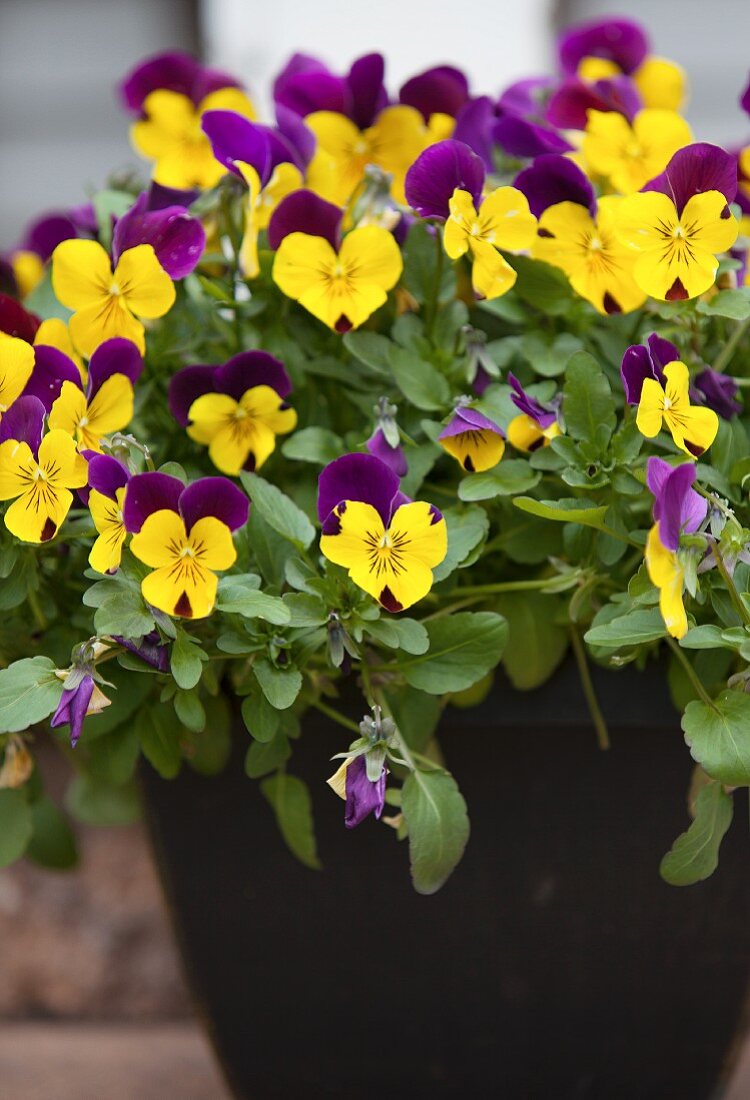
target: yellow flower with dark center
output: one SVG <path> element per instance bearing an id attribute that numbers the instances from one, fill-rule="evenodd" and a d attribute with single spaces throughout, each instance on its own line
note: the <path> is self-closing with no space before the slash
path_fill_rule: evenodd
<path id="1" fill-rule="evenodd" d="M 76 439 L 80 448 L 101 452 L 101 437 L 127 427 L 133 417 L 134 397 L 133 386 L 128 378 L 122 374 L 115 374 L 108 378 L 89 400 L 81 388 L 69 381 L 63 382 L 60 395 L 54 403 L 49 416 L 50 427 L 66 431 Z"/>
<path id="2" fill-rule="evenodd" d="M 717 414 L 707 407 L 690 405 L 689 396 L 689 369 L 681 362 L 675 361 L 667 364 L 663 371 L 665 381 L 663 387 L 656 379 L 646 378 L 643 382 L 636 420 L 638 429 L 646 438 L 654 438 L 664 426 L 669 430 L 676 445 L 691 457 L 699 456 L 711 446 L 718 432 L 719 420 Z"/>
<path id="3" fill-rule="evenodd" d="M 534 257 L 561 268 L 568 277 L 574 290 L 602 313 L 630 312 L 642 305 L 647 294 L 638 287 L 632 275 L 637 256 L 618 236 L 616 230 L 616 214 L 622 200 L 616 196 L 599 199 L 596 221 L 583 205 L 568 201 L 549 206 L 540 216 L 538 234 L 532 250 Z"/>
<path id="4" fill-rule="evenodd" d="M 154 90 L 144 99 L 143 108 L 146 118 L 134 123 L 131 129 L 131 140 L 137 151 L 146 158 L 154 161 L 153 180 L 166 187 L 181 189 L 201 188 L 208 189 L 216 185 L 226 172 L 226 168 L 214 157 L 210 142 L 201 127 L 201 118 L 206 111 L 230 110 L 251 119 L 255 117 L 254 107 L 245 94 L 237 88 L 225 87 L 209 94 L 197 106 L 185 95 L 165 89 Z"/>
<path id="5" fill-rule="evenodd" d="M 487 196 L 476 210 L 471 194 L 459 188 L 455 189 L 449 203 L 450 213 L 444 227 L 444 248 L 449 257 L 455 259 L 468 253 L 472 259 L 472 283 L 475 291 L 487 299 L 499 297 L 511 289 L 516 280 L 516 272 L 497 250 L 520 251 L 530 248 L 534 240 L 537 222 L 531 213 L 525 195 L 514 187 L 500 187 Z"/>
<path id="6" fill-rule="evenodd" d="M 275 448 L 276 436 L 293 430 L 297 422 L 297 415 L 294 409 L 285 407 L 283 398 L 267 384 L 249 388 L 238 401 L 226 393 L 204 393 L 191 404 L 189 415 L 191 423 L 187 430 L 192 439 L 209 447 L 209 455 L 216 468 L 226 474 L 237 476 L 252 456 L 254 469 L 260 468 Z"/>
<path id="7" fill-rule="evenodd" d="M 676 112 L 646 107 L 637 113 L 632 124 L 617 111 L 604 112 L 589 109 L 582 145 L 583 156 L 592 173 L 606 177 L 616 191 L 627 194 L 637 191 L 662 171 L 676 151 L 692 142 L 693 136 L 688 123 Z"/>
<path id="8" fill-rule="evenodd" d="M 87 479 L 87 462 L 77 451 L 75 443 L 71 436 L 61 430 L 52 430 L 43 437 L 36 457 L 25 440 L 8 439 L 0 445 L 0 501 L 14 501 L 5 514 L 5 525 L 12 534 L 23 541 L 34 543 L 46 542 L 52 539 L 67 515 L 73 501 L 72 489 L 84 487 Z"/>

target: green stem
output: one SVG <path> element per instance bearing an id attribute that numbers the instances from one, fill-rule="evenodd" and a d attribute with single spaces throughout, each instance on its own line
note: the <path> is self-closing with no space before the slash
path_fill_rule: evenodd
<path id="1" fill-rule="evenodd" d="M 435 277 L 432 294 L 425 323 L 426 336 L 431 340 L 438 309 L 438 302 L 443 273 L 444 259 L 443 238 L 439 228 L 435 227 L 436 254 Z"/>
<path id="2" fill-rule="evenodd" d="M 750 324 L 750 317 L 749 317 L 738 323 L 729 339 L 717 357 L 713 365 L 713 369 L 718 372 L 722 371 L 727 367 L 731 360 L 737 347 L 745 334 Z"/>
<path id="3" fill-rule="evenodd" d="M 666 638 L 667 643 L 685 671 L 692 685 L 696 691 L 700 699 L 713 710 L 717 709 L 713 701 L 704 687 L 691 663 L 677 642 L 671 637 Z"/>
<path id="4" fill-rule="evenodd" d="M 750 613 L 741 598 L 727 569 L 719 548 L 714 546 L 713 555 L 719 571 L 725 584 L 732 603 L 741 619 L 745 625 L 750 625 Z"/>
<path id="5" fill-rule="evenodd" d="M 29 588 L 27 592 L 27 596 L 28 602 L 39 630 L 44 631 L 48 628 L 48 624 L 40 603 L 35 589 Z"/>
<path id="6" fill-rule="evenodd" d="M 585 696 L 592 721 L 596 731 L 599 747 L 603 750 L 610 749 L 610 744 L 607 726 L 596 695 L 591 676 L 584 645 L 581 636 L 575 628 L 571 627 L 570 632 L 571 643 L 578 669 L 582 687 Z"/>
<path id="7" fill-rule="evenodd" d="M 350 731 L 359 735 L 360 733 L 359 727 L 355 722 L 344 715 L 339 711 L 318 699 L 311 703 L 316 709 L 343 727 Z"/>
<path id="8" fill-rule="evenodd" d="M 472 585 L 462 586 L 451 594 L 453 596 L 460 595 L 461 597 L 489 595 L 498 593 L 511 592 L 541 590 L 547 588 L 560 579 L 560 575 L 532 580 L 500 582 L 478 585 Z"/>
<path id="9" fill-rule="evenodd" d="M 417 765 L 413 755 L 400 730 L 395 720 L 382 690 L 378 689 L 373 689 L 373 699 L 381 708 L 384 715 L 394 721 L 396 732 L 395 736 L 397 741 L 400 754 L 403 760 L 413 772 L 417 771 Z"/>

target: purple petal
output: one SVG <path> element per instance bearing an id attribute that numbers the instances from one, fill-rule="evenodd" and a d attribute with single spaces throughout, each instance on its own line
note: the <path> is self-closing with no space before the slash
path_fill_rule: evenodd
<path id="1" fill-rule="evenodd" d="M 82 388 L 80 371 L 72 360 L 58 349 L 50 346 L 40 345 L 35 347 L 35 362 L 32 374 L 23 392 L 25 396 L 33 396 L 41 401 L 47 412 L 51 411 L 52 405 L 59 396 L 64 382 L 69 381 Z"/>
<path id="2" fill-rule="evenodd" d="M 56 728 L 66 724 L 70 724 L 70 738 L 71 746 L 75 747 L 82 731 L 83 722 L 94 690 L 94 679 L 89 675 L 85 675 L 76 688 L 63 690 L 58 706 L 53 716 L 50 720 L 50 727 Z"/>
<path id="3" fill-rule="evenodd" d="M 116 374 L 124 374 L 134 386 L 143 371 L 143 359 L 137 346 L 131 341 L 124 338 L 112 338 L 99 345 L 92 354 L 89 364 L 87 393 L 90 399 L 98 391 L 106 380 Z"/>
<path id="4" fill-rule="evenodd" d="M 399 92 L 399 103 L 413 107 L 419 111 L 427 123 L 432 114 L 437 113 L 448 115 L 455 118 L 461 108 L 467 100 L 469 95 L 468 81 L 464 73 L 453 67 L 445 65 L 434 67 L 414 76 L 404 83 Z"/>
<path id="5" fill-rule="evenodd" d="M 377 115 L 388 103 L 388 97 L 383 82 L 385 70 L 385 62 L 381 53 L 372 53 L 358 58 L 352 63 L 346 81 L 349 103 L 348 114 L 361 130 L 371 126 Z"/>
<path id="6" fill-rule="evenodd" d="M 663 369 L 668 363 L 679 360 L 679 352 L 673 344 L 655 334 L 650 334 L 646 345 L 634 345 L 628 348 L 624 354 L 621 365 L 621 376 L 625 392 L 625 397 L 628 404 L 635 405 L 640 402 L 643 383 L 648 377 L 655 380 L 662 386 L 664 382 Z"/>
<path id="7" fill-rule="evenodd" d="M 46 410 L 44 405 L 37 397 L 30 395 L 24 395 L 17 399 L 3 415 L 0 421 L 0 443 L 10 439 L 26 442 L 35 456 L 38 452 L 43 433 Z"/>
<path id="8" fill-rule="evenodd" d="M 439 438 L 443 439 L 462 434 L 469 431 L 488 431 L 504 437 L 502 428 L 476 409 L 464 406 L 456 409 L 449 422 L 440 433 Z"/>
<path id="9" fill-rule="evenodd" d="M 556 419 L 556 412 L 542 405 L 538 400 L 527 393 L 513 374 L 509 373 L 506 380 L 514 391 L 511 395 L 511 399 L 517 408 L 535 421 L 543 429 L 548 428 Z"/>
<path id="10" fill-rule="evenodd" d="M 145 662 L 161 672 L 168 672 L 170 667 L 169 645 L 160 642 L 158 632 L 152 631 L 139 642 L 120 636 L 113 635 L 113 639 L 129 651 L 139 657 Z"/>
<path id="11" fill-rule="evenodd" d="M 652 362 L 658 371 L 662 371 L 668 363 L 680 360 L 680 353 L 676 346 L 669 341 L 655 333 L 651 333 L 647 339 L 647 349 Z"/>
<path id="12" fill-rule="evenodd" d="M 664 482 L 660 496 L 659 536 L 662 543 L 666 548 L 674 552 L 678 549 L 681 531 L 694 532 L 699 528 L 707 513 L 707 501 L 692 488 L 696 475 L 695 466 L 691 463 L 685 463 L 671 470 Z"/>
<path id="13" fill-rule="evenodd" d="M 69 208 L 67 212 L 69 216 L 76 228 L 78 236 L 86 236 L 95 237 L 98 231 L 98 221 L 93 203 L 88 202 Z"/>
<path id="14" fill-rule="evenodd" d="M 654 519 L 658 520 L 661 510 L 661 500 L 665 483 L 674 468 L 671 464 L 660 458 L 653 456 L 648 458 L 646 479 L 647 487 L 655 498 L 653 508 Z"/>
<path id="15" fill-rule="evenodd" d="M 160 510 L 169 510 L 177 512 L 181 495 L 185 489 L 183 483 L 177 478 L 158 472 L 148 472 L 134 476 L 129 480 L 124 507 L 124 525 L 129 533 L 139 532 L 148 516 Z"/>
<path id="16" fill-rule="evenodd" d="M 469 192 L 476 208 L 480 200 L 485 174 L 482 161 L 467 144 L 453 139 L 448 139 L 429 146 L 410 167 L 406 175 L 405 188 L 407 202 L 422 218 L 435 217 L 446 219 L 449 215 L 449 201 L 455 189 L 459 188 Z"/>
<path id="17" fill-rule="evenodd" d="M 546 118 L 552 125 L 565 129 L 585 130 L 587 123 L 587 112 L 592 109 L 605 112 L 618 112 L 631 121 L 642 106 L 640 94 L 630 78 L 622 76 L 589 83 L 583 81 L 576 77 L 569 78 L 552 94 L 547 105 Z"/>
<path id="18" fill-rule="evenodd" d="M 184 278 L 194 270 L 200 259 L 205 246 L 205 232 L 199 220 L 191 216 L 185 207 L 172 205 L 155 209 L 147 209 L 153 197 L 148 191 L 139 196 L 132 208 L 117 220 L 113 235 L 113 257 L 115 265 L 125 250 L 141 244 L 149 244 L 153 247 L 160 264 L 173 280 Z M 157 196 L 155 201 L 160 201 L 161 196 Z"/>
<path id="19" fill-rule="evenodd" d="M 189 531 L 201 518 L 209 516 L 214 517 L 222 522 L 233 531 L 243 527 L 247 522 L 249 511 L 249 499 L 239 488 L 225 477 L 206 477 L 195 481 L 182 492 L 179 504 L 179 510 Z M 130 487 L 126 496 L 126 503 L 130 492 Z"/>
<path id="20" fill-rule="evenodd" d="M 672 157 L 664 171 L 645 185 L 641 190 L 661 192 L 671 197 L 680 215 L 691 196 L 711 190 L 716 190 L 723 193 L 728 203 L 734 202 L 737 190 L 737 157 L 718 146 L 707 143 L 695 143 L 677 151 Z"/>
<path id="21" fill-rule="evenodd" d="M 528 158 L 535 157 L 541 154 L 569 152 L 573 148 L 570 143 L 552 129 L 511 115 L 507 115 L 495 121 L 491 131 L 493 141 L 508 155 L 513 157 Z"/>
<path id="22" fill-rule="evenodd" d="M 113 456 L 91 452 L 84 455 L 88 460 L 88 488 L 93 489 L 112 500 L 116 500 L 117 491 L 125 486 L 130 479 L 130 474 L 126 466 Z"/>
<path id="23" fill-rule="evenodd" d="M 495 105 L 489 97 L 481 96 L 468 101 L 458 113 L 452 139 L 465 143 L 481 158 L 487 171 L 492 171 L 494 167 L 492 152 L 492 139 L 491 130 L 496 117 Z"/>
<path id="24" fill-rule="evenodd" d="M 376 818 L 380 818 L 385 803 L 386 771 L 384 767 L 378 780 L 373 783 L 367 777 L 365 756 L 361 755 L 352 759 L 347 768 L 345 788 L 346 792 L 345 825 L 349 829 L 360 824 L 370 813 L 374 813 Z"/>
<path id="25" fill-rule="evenodd" d="M 54 212 L 41 216 L 28 226 L 21 242 L 19 248 L 36 253 L 43 262 L 47 262 L 58 244 L 65 240 L 77 237 L 78 231 L 77 226 L 66 212 Z"/>
<path id="26" fill-rule="evenodd" d="M 143 61 L 128 73 L 119 87 L 120 100 L 127 111 L 137 114 L 142 111 L 144 100 L 154 90 L 165 89 L 188 96 L 196 105 L 211 92 L 224 87 L 238 87 L 238 82 L 228 75 L 215 70 L 206 69 L 193 57 L 183 52 L 171 51 L 153 56 Z"/>
<path id="27" fill-rule="evenodd" d="M 712 409 L 724 419 L 729 420 L 738 415 L 742 408 L 742 404 L 735 399 L 739 388 L 731 377 L 715 371 L 711 368 L 707 368 L 695 377 L 691 391 L 691 398 L 696 403 L 702 404 Z"/>
<path id="28" fill-rule="evenodd" d="M 300 232 L 325 238 L 336 252 L 339 247 L 343 211 L 338 207 L 324 200 L 313 192 L 305 189 L 300 189 L 287 196 L 278 204 L 271 217 L 268 227 L 268 237 L 270 249 L 276 251 L 285 237 L 294 232 Z"/>
<path id="29" fill-rule="evenodd" d="M 497 102 L 498 110 L 503 113 L 517 115 L 521 117 L 544 117 L 544 104 L 558 82 L 553 78 L 545 76 L 522 79 L 513 83 L 502 92 Z"/>
<path id="30" fill-rule="evenodd" d="M 247 390 L 260 385 L 267 385 L 283 398 L 289 395 L 292 389 L 292 383 L 281 361 L 265 351 L 253 350 L 237 355 L 216 369 L 214 377 L 214 388 L 216 392 L 228 394 L 236 400 L 240 399 Z"/>
<path id="31" fill-rule="evenodd" d="M 200 196 L 200 191 L 196 189 L 189 190 L 167 187 L 152 180 L 147 191 L 146 211 L 162 210 L 168 207 L 177 206 L 187 209 Z"/>
<path id="32" fill-rule="evenodd" d="M 301 54 L 295 54 L 275 80 L 273 88 L 274 101 L 302 117 L 319 110 L 327 110 L 347 114 L 348 89 L 344 79 L 333 74 L 317 59 Z"/>
<path id="33" fill-rule="evenodd" d="M 292 161 L 305 169 L 314 155 L 316 144 L 315 136 L 298 115 L 281 104 L 276 104 L 277 129 L 279 134 L 288 144 L 295 154 Z"/>
<path id="34" fill-rule="evenodd" d="M 565 201 L 574 202 L 587 208 L 593 217 L 596 210 L 596 199 L 592 185 L 583 172 L 568 158 L 560 155 L 550 154 L 538 156 L 530 166 L 524 169 L 516 176 L 513 185 L 527 197 L 531 211 L 537 218 L 550 206 Z"/>
<path id="35" fill-rule="evenodd" d="M 749 80 L 740 98 L 740 104 L 746 113 L 750 114 L 750 80 Z"/>
<path id="36" fill-rule="evenodd" d="M 638 68 L 645 58 L 649 50 L 649 44 L 645 32 L 639 24 L 627 19 L 604 18 L 581 24 L 562 33 L 558 41 L 558 56 L 563 73 L 575 74 L 581 61 L 585 58 L 591 57 L 607 59 L 615 62 L 623 72 L 629 74 Z"/>
<path id="37" fill-rule="evenodd" d="M 205 393 L 214 392 L 214 380 L 216 367 L 205 365 L 193 365 L 185 368 L 177 372 L 170 380 L 168 394 L 168 400 L 171 413 L 181 426 L 186 426 L 190 423 L 189 410 L 195 400 Z"/>
<path id="38" fill-rule="evenodd" d="M 393 448 L 388 442 L 382 428 L 377 428 L 366 444 L 368 453 L 376 457 L 391 469 L 394 474 L 400 478 L 404 477 L 408 471 L 408 465 L 403 448 L 399 445 Z"/>
<path id="39" fill-rule="evenodd" d="M 238 161 L 250 164 L 257 172 L 262 186 L 267 182 L 271 169 L 271 155 L 269 139 L 266 128 L 233 111 L 225 110 L 213 110 L 205 113 L 201 119 L 201 127 L 210 141 L 215 158 L 229 170 L 242 178 L 242 174 L 237 167 Z"/>
<path id="40" fill-rule="evenodd" d="M 33 343 L 34 338 L 40 324 L 40 318 L 26 310 L 19 301 L 7 294 L 0 293 L 0 332 L 19 338 L 29 343 Z"/>
<path id="41" fill-rule="evenodd" d="M 385 526 L 389 524 L 394 506 L 394 500 L 399 491 L 399 478 L 387 465 L 373 455 L 354 453 L 339 458 L 324 468 L 319 476 L 317 508 L 320 521 L 324 523 L 336 506 L 345 501 L 360 501 L 372 505 L 380 515 Z"/>

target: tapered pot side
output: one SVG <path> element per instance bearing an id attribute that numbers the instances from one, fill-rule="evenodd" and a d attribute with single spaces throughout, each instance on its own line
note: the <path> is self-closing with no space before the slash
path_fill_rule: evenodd
<path id="1" fill-rule="evenodd" d="M 289 769 L 310 784 L 323 871 L 316 874 L 297 863 L 284 848 L 268 805 L 242 769 L 248 733 L 237 723 L 232 758 L 223 775 L 208 780 L 185 769 L 175 781 L 163 781 L 148 767 L 141 775 L 152 842 L 190 984 L 236 1096 L 298 1095 L 420 1097 L 486 1095 L 509 1097 L 707 1098 L 727 1076 L 742 1019 L 750 960 L 749 892 L 743 831 L 729 830 L 717 874 L 699 885 L 678 890 L 659 879 L 658 860 L 684 826 L 691 762 L 660 674 L 602 673 L 595 680 L 613 739 L 609 752 L 598 749 L 573 670 L 566 665 L 542 690 L 526 695 L 498 685 L 480 708 L 446 711 L 438 733 L 447 762 L 471 807 L 472 834 L 465 858 L 443 890 L 430 898 L 414 894 L 403 871 L 407 853 L 388 828 L 370 818 L 354 833 L 343 828 L 342 807 L 325 785 L 331 755 L 342 749 L 342 733 L 318 714 L 308 714 Z"/>

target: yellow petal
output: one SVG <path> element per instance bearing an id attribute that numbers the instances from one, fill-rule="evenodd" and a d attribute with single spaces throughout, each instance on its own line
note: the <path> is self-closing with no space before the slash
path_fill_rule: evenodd
<path id="1" fill-rule="evenodd" d="M 648 56 L 631 77 L 642 98 L 645 107 L 665 109 L 671 111 L 678 111 L 683 105 L 687 96 L 687 79 L 685 71 L 675 62 L 657 56 Z"/>
<path id="2" fill-rule="evenodd" d="M 451 259 L 455 259 L 465 254 L 469 246 L 469 237 L 472 225 L 477 221 L 478 216 L 471 196 L 466 190 L 456 188 L 449 201 L 449 216 L 445 223 L 443 239 L 444 247 L 447 254 Z"/>
<path id="3" fill-rule="evenodd" d="M 478 240 L 471 243 L 471 251 L 473 256 L 472 283 L 476 291 L 486 299 L 492 299 L 501 296 L 511 289 L 517 280 L 517 273 L 491 244 Z"/>
<path id="4" fill-rule="evenodd" d="M 210 93 L 199 103 L 198 112 L 201 116 L 205 111 L 218 110 L 232 111 L 254 121 L 258 117 L 253 103 L 241 89 L 234 87 L 224 87 Z"/>
<path id="5" fill-rule="evenodd" d="M 224 523 L 213 516 L 207 516 L 198 520 L 193 526 L 189 534 L 189 545 L 201 565 L 212 570 L 224 570 L 230 568 L 236 560 L 237 554 L 229 527 Z"/>
<path id="6" fill-rule="evenodd" d="M 659 432 L 662 426 L 664 403 L 664 391 L 657 381 L 649 378 L 644 380 L 636 418 L 636 423 L 641 434 L 648 438 L 654 438 Z"/>
<path id="7" fill-rule="evenodd" d="M 217 588 L 217 580 L 216 575 L 193 561 L 189 562 L 185 558 L 179 567 L 167 566 L 159 568 L 148 575 L 141 583 L 141 589 L 144 599 L 151 605 L 172 616 L 196 619 L 203 618 L 210 614 L 214 607 Z"/>
<path id="8" fill-rule="evenodd" d="M 162 509 L 148 516 L 139 532 L 133 535 L 130 546 L 133 554 L 147 565 L 153 567 L 169 566 L 177 560 L 180 552 L 187 543 L 187 534 L 183 520 L 177 513 L 169 509 Z"/>
<path id="9" fill-rule="evenodd" d="M 5 513 L 5 525 L 10 532 L 22 541 L 33 543 L 47 542 L 53 538 L 67 515 L 73 500 L 72 494 L 65 488 L 52 489 L 41 482 L 37 482 L 13 502 Z"/>
<path id="10" fill-rule="evenodd" d="M 0 501 L 10 500 L 18 496 L 30 487 L 37 469 L 37 464 L 27 443 L 14 440 L 8 440 L 0 444 Z"/>
<path id="11" fill-rule="evenodd" d="M 733 214 L 726 217 L 722 216 L 727 207 L 726 197 L 720 192 L 714 190 L 692 196 L 687 202 L 681 216 L 681 223 L 689 235 L 690 243 L 707 252 L 717 254 L 727 251 L 735 242 L 739 233 L 739 224 Z"/>
<path id="12" fill-rule="evenodd" d="M 684 574 L 676 554 L 665 548 L 659 539 L 658 524 L 650 530 L 646 545 L 645 558 L 649 577 L 660 593 L 660 610 L 669 634 L 678 639 L 684 636 L 688 628 L 687 618 L 682 598 Z"/>
<path id="13" fill-rule="evenodd" d="M 33 372 L 35 361 L 34 349 L 25 341 L 14 337 L 4 336 L 0 341 L 0 413 L 8 409 L 21 394 Z"/>
<path id="14" fill-rule="evenodd" d="M 520 251 L 532 247 L 536 234 L 537 220 L 531 212 L 525 195 L 514 187 L 506 186 L 496 189 L 482 201 L 479 213 L 482 237 L 498 248 L 514 251 Z"/>
<path id="15" fill-rule="evenodd" d="M 166 314 L 173 304 L 176 296 L 174 286 L 170 277 L 160 264 L 152 246 L 144 244 L 127 250 L 122 254 L 114 273 L 114 280 L 128 309 L 138 316 L 149 318 L 157 318 Z"/>
<path id="16" fill-rule="evenodd" d="M 117 297 L 108 297 L 98 304 L 80 310 L 74 314 L 69 323 L 71 335 L 76 345 L 85 356 L 90 357 L 93 352 L 102 342 L 115 337 L 122 337 L 133 342 L 143 355 L 145 348 L 145 336 L 143 324 L 133 316 Z"/>
<path id="17" fill-rule="evenodd" d="M 38 465 L 47 478 L 47 483 L 57 487 L 74 488 L 81 488 L 87 484 L 88 474 L 88 462 L 77 450 L 75 440 L 65 431 L 53 429 L 47 432 L 43 438 L 38 453 Z"/>
<path id="18" fill-rule="evenodd" d="M 34 346 L 51 346 L 63 352 L 75 363 L 81 374 L 81 380 L 85 384 L 87 376 L 87 372 L 80 356 L 74 347 L 67 324 L 59 318 L 49 318 L 42 321 L 34 339 Z"/>
<path id="19" fill-rule="evenodd" d="M 446 452 L 456 459 L 466 472 L 482 472 L 495 467 L 504 454 L 505 440 L 498 434 L 485 429 L 476 431 L 468 431 L 441 439 L 440 444 Z"/>
<path id="20" fill-rule="evenodd" d="M 124 498 L 125 488 L 117 490 L 117 499 L 113 500 L 95 490 L 91 490 L 88 503 L 92 518 L 99 535 L 93 546 L 88 559 L 92 568 L 101 573 L 113 572 L 120 566 L 122 547 L 127 534 L 121 517 Z"/>
<path id="21" fill-rule="evenodd" d="M 62 430 L 80 440 L 79 424 L 87 416 L 87 404 L 85 395 L 80 387 L 68 380 L 62 383 L 60 394 L 53 404 L 49 416 L 49 422 L 50 428 Z"/>
<path id="22" fill-rule="evenodd" d="M 297 301 L 302 294 L 313 286 L 326 288 L 330 277 L 336 266 L 338 258 L 330 243 L 321 237 L 296 232 L 290 234 L 283 239 L 276 253 L 273 268 L 273 279 L 285 295 Z"/>
<path id="23" fill-rule="evenodd" d="M 126 428 L 133 417 L 134 396 L 132 383 L 126 375 L 115 374 L 106 379 L 89 404 L 87 412 L 90 433 L 99 437 Z"/>
<path id="24" fill-rule="evenodd" d="M 17 284 L 20 298 L 24 299 L 31 293 L 40 282 L 44 274 L 44 265 L 37 253 L 26 250 L 18 250 L 13 253 L 11 262 L 14 276 Z"/>
<path id="25" fill-rule="evenodd" d="M 63 305 L 75 310 L 97 306 L 109 296 L 113 279 L 109 256 L 102 246 L 95 241 L 72 239 L 61 242 L 56 248 L 52 256 L 52 284 L 56 296 Z"/>
<path id="26" fill-rule="evenodd" d="M 366 283 L 374 285 L 384 291 L 390 290 L 400 278 L 403 268 L 402 256 L 394 238 L 389 231 L 379 226 L 367 226 L 355 229 L 344 238 L 339 254 L 340 261 L 349 276 L 357 285 Z"/>

